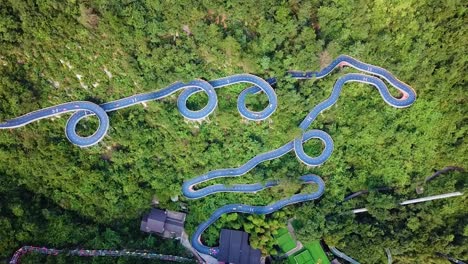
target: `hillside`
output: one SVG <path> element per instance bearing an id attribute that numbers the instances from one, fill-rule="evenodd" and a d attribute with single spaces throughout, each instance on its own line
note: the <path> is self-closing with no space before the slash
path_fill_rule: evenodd
<path id="1" fill-rule="evenodd" d="M 187 207 L 186 229 L 190 234 L 218 208 L 227 204 L 267 205 L 295 194 L 312 191 L 300 185 L 299 176 L 313 173 L 321 177 L 326 185 L 324 195 L 318 200 L 292 205 L 267 216 L 226 214 L 203 234 L 207 245 L 217 245 L 221 228 L 251 230 L 251 245 L 261 249 L 264 254 L 275 254 L 273 231 L 285 227 L 291 217 L 299 240 L 305 243 L 321 239 L 365 263 L 386 263 L 385 247 L 391 249 L 395 263 L 449 263 L 435 254 L 439 252 L 464 260 L 468 260 L 467 172 L 450 171 L 424 184 L 424 178 L 447 166 L 468 167 L 466 135 L 468 114 L 466 84 L 468 53 L 467 8 L 463 1 L 343 1 L 218 1 L 186 1 L 168 2 L 119 0 L 17 1 L 0 1 L 0 122 L 40 109 L 72 101 L 89 101 L 100 104 L 140 93 L 160 90 L 178 81 L 211 80 L 242 73 L 250 73 L 263 78 L 276 77 L 278 81 L 273 87 L 278 99 L 277 110 L 265 121 L 249 121 L 238 114 L 237 97 L 249 85 L 239 84 L 217 89 L 218 105 L 204 122 L 188 122 L 177 109 L 177 95 L 108 113 L 110 128 L 101 142 L 88 148 L 75 147 L 63 132 L 70 114 L 42 120 L 17 129 L 0 130 L 0 261 L 8 260 L 21 245 L 35 245 L 62 248 L 148 249 L 166 254 L 189 256 L 176 242 L 141 233 L 138 228 L 141 215 L 148 211 L 154 198 L 158 198 L 161 207 L 176 210 Z M 276 149 L 300 135 L 299 124 L 312 109 L 330 95 L 337 79 L 356 70 L 346 66 L 319 80 L 295 80 L 286 74 L 289 69 L 319 71 L 341 54 L 347 54 L 364 62 L 384 68 L 416 91 L 417 99 L 410 107 L 400 109 L 388 106 L 374 87 L 360 83 L 346 83 L 336 104 L 318 116 L 310 128 L 323 130 L 333 138 L 334 150 L 329 159 L 319 167 L 309 167 L 300 162 L 292 152 L 274 160 L 264 162 L 242 177 L 221 179 L 209 183 L 239 184 L 278 181 L 280 185 L 255 193 L 219 193 L 195 200 L 184 198 L 181 189 L 184 182 L 213 170 L 240 166 L 258 154 Z M 135 263 L 132 258 L 104 258 L 84 259 L 76 257 L 27 255 L 21 263 Z M 463 196 L 402 207 L 397 204 L 404 200 L 457 191 L 466 192 Z M 90 117 L 78 123 L 78 135 L 92 135 L 98 127 L 97 117 Z M 268 105 L 265 94 L 247 96 L 247 107 L 258 112 Z M 201 109 L 207 102 L 207 96 L 201 93 L 189 98 L 188 109 Z M 317 139 L 304 144 L 305 152 L 312 156 L 320 154 L 323 145 Z M 341 203 L 346 196 L 361 190 L 370 190 L 369 194 Z M 354 215 L 350 210 L 366 206 L 370 212 Z M 155 260 L 143 260 L 138 263 L 160 263 Z M 424 188 L 422 195 L 415 192 L 422 184 Z M 374 191 L 381 187 L 389 187 L 386 191 Z M 398 97 L 398 92 L 390 87 L 392 94 Z"/>

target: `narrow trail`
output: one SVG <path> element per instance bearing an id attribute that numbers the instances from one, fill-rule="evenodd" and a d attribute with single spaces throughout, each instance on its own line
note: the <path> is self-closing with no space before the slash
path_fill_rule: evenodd
<path id="1" fill-rule="evenodd" d="M 165 255 L 152 252 L 139 250 L 140 251 L 120 250 L 100 250 L 78 249 L 69 250 L 63 249 L 57 249 L 41 247 L 28 246 L 24 246 L 16 251 L 9 263 L 10 264 L 16 264 L 20 262 L 20 258 L 25 254 L 32 252 L 47 255 L 55 255 L 63 254 L 69 256 L 92 257 L 106 256 L 107 257 L 135 257 L 149 259 L 157 259 L 166 261 L 177 262 L 195 262 L 194 260 L 182 257 L 169 255 Z"/>

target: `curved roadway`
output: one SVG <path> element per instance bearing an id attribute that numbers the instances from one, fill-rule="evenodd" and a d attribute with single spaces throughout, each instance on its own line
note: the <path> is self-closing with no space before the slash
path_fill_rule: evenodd
<path id="1" fill-rule="evenodd" d="M 277 185 L 276 181 L 270 181 L 263 185 L 259 183 L 251 184 L 239 184 L 228 186 L 221 184 L 213 185 L 199 189 L 195 189 L 195 185 L 214 179 L 224 177 L 237 177 L 247 173 L 257 165 L 265 161 L 275 159 L 293 150 L 300 161 L 309 166 L 317 166 L 322 164 L 331 156 L 333 149 L 333 140 L 326 132 L 319 130 L 307 130 L 319 114 L 335 104 L 345 83 L 352 82 L 368 83 L 377 88 L 381 96 L 387 104 L 397 108 L 409 107 L 416 100 L 416 94 L 410 86 L 400 81 L 385 69 L 359 61 L 349 56 L 341 55 L 321 71 L 317 72 L 308 72 L 290 71 L 289 74 L 294 78 L 300 79 L 321 78 L 325 77 L 338 67 L 348 66 L 367 73 L 373 74 L 379 77 L 355 73 L 346 74 L 338 79 L 334 85 L 331 95 L 325 100 L 312 109 L 299 126 L 303 132 L 302 136 L 295 139 L 277 149 L 256 156 L 238 168 L 230 168 L 211 171 L 185 182 L 182 187 L 183 194 L 190 199 L 196 199 L 220 192 L 248 192 L 253 193 Z M 206 247 L 201 241 L 201 234 L 224 213 L 239 212 L 253 214 L 269 214 L 287 205 L 317 199 L 323 194 L 325 185 L 320 177 L 315 175 L 307 175 L 300 178 L 307 183 L 312 182 L 318 184 L 319 188 L 317 192 L 310 194 L 298 194 L 268 206 L 253 206 L 237 204 L 226 205 L 218 209 L 209 217 L 207 221 L 198 226 L 191 239 L 193 247 L 201 253 L 216 256 L 218 252 L 218 247 Z M 311 157 L 304 152 L 303 144 L 313 138 L 319 139 L 325 144 L 321 154 L 316 157 Z M 378 77 L 383 78 L 402 93 L 402 98 L 397 98 L 391 95 L 385 83 Z"/>
<path id="2" fill-rule="evenodd" d="M 99 105 L 89 102 L 76 101 L 55 106 L 36 111 L 5 122 L 0 124 L 0 129 L 4 129 L 20 127 L 41 119 L 69 112 L 75 112 L 68 121 L 66 127 L 66 134 L 70 142 L 81 147 L 91 146 L 98 143 L 106 135 L 109 125 L 109 119 L 106 112 L 113 111 L 148 101 L 157 100 L 168 96 L 178 91 L 183 90 L 178 99 L 178 109 L 185 118 L 192 120 L 198 120 L 203 119 L 213 112 L 217 105 L 217 96 L 214 89 L 240 83 L 249 83 L 255 86 L 243 90 L 238 98 L 237 108 L 242 116 L 250 120 L 263 120 L 271 116 L 277 107 L 277 97 L 270 84 L 274 84 L 277 79 L 271 78 L 266 81 L 256 76 L 248 74 L 239 74 L 210 81 L 196 80 L 186 84 L 179 82 L 173 84 L 164 89 L 154 92 L 139 94 Z M 334 85 L 331 95 L 325 100 L 312 109 L 299 126 L 303 132 L 302 136 L 295 139 L 275 150 L 258 155 L 240 167 L 212 171 L 190 180 L 184 183 L 182 189 L 184 196 L 195 200 L 217 192 L 256 192 L 277 185 L 277 182 L 271 181 L 264 184 L 241 184 L 230 186 L 219 184 L 196 190 L 195 185 L 217 178 L 240 176 L 246 173 L 260 163 L 269 160 L 275 159 L 293 150 L 300 161 L 309 166 L 317 166 L 323 163 L 331 156 L 333 149 L 333 140 L 326 132 L 319 130 L 307 130 L 319 114 L 335 104 L 345 83 L 356 82 L 369 84 L 377 88 L 384 101 L 391 106 L 401 108 L 410 106 L 416 100 L 416 93 L 410 86 L 400 81 L 385 69 L 365 63 L 345 55 L 341 55 L 320 72 L 312 72 L 288 71 L 292 77 L 298 79 L 324 78 L 338 67 L 348 66 L 368 74 L 349 73 L 339 78 Z M 298 194 L 267 206 L 253 206 L 238 204 L 225 205 L 214 212 L 207 221 L 201 224 L 192 236 L 193 247 L 202 253 L 217 256 L 218 248 L 212 248 L 202 245 L 201 236 L 205 229 L 214 222 L 223 214 L 233 212 L 256 214 L 269 214 L 287 205 L 317 199 L 323 194 L 325 185 L 320 177 L 315 175 L 305 175 L 300 178 L 306 183 L 314 183 L 318 185 L 318 190 L 311 194 Z M 76 125 L 83 117 L 95 114 L 99 120 L 99 127 L 95 133 L 88 137 L 81 137 L 76 132 Z M 263 92 L 268 96 L 269 104 L 263 111 L 255 112 L 248 110 L 245 105 L 246 95 Z M 189 97 L 197 92 L 205 92 L 208 96 L 208 101 L 205 107 L 197 111 L 192 111 L 187 108 L 186 104 Z M 311 157 L 304 152 L 303 144 L 313 138 L 319 139 L 325 144 L 321 154 L 316 157 Z M 401 99 L 392 96 L 382 78 L 402 94 Z"/>
<path id="3" fill-rule="evenodd" d="M 325 184 L 319 176 L 310 174 L 299 177 L 305 183 L 314 183 L 318 185 L 318 190 L 309 194 L 297 194 L 269 205 L 265 206 L 253 206 L 241 204 L 228 204 L 217 209 L 209 218 L 209 219 L 198 226 L 194 234 L 192 235 L 191 242 L 194 248 L 201 253 L 216 256 L 219 252 L 219 247 L 209 247 L 202 244 L 201 239 L 202 233 L 212 224 L 220 218 L 223 214 L 230 213 L 266 214 L 270 214 L 286 206 L 302 202 L 314 200 L 319 198 L 323 195 L 325 188 Z M 259 190 L 270 187 L 268 183 L 264 186 L 258 189 Z"/>
<path id="4" fill-rule="evenodd" d="M 81 147 L 86 147 L 94 145 L 101 141 L 106 134 L 109 127 L 109 119 L 107 113 L 137 104 L 160 99 L 167 97 L 180 90 L 184 90 L 180 95 L 177 103 L 180 113 L 186 118 L 190 120 L 201 120 L 205 118 L 215 110 L 218 101 L 216 93 L 214 89 L 241 83 L 246 83 L 255 85 L 242 91 L 238 99 L 238 110 L 243 117 L 250 120 L 263 120 L 271 116 L 276 109 L 277 105 L 277 97 L 270 83 L 259 77 L 249 74 L 238 74 L 210 81 L 198 80 L 192 81 L 186 84 L 181 82 L 177 82 L 163 89 L 154 92 L 139 94 L 99 105 L 90 102 L 82 101 L 75 101 L 46 108 L 12 119 L 0 124 L 0 129 L 9 129 L 24 126 L 30 123 L 38 120 L 71 112 L 75 112 L 67 122 L 65 130 L 66 135 L 69 141 L 74 144 Z M 99 127 L 93 135 L 86 137 L 79 136 L 76 132 L 76 126 L 81 119 L 90 115 L 96 115 L 99 121 Z M 263 92 L 267 95 L 269 102 L 268 106 L 263 110 L 259 112 L 249 111 L 245 105 L 245 101 L 246 95 L 258 93 Z M 189 110 L 186 105 L 188 98 L 193 94 L 204 91 L 208 97 L 207 105 L 200 110 L 196 111 Z M 268 80 L 273 84 L 277 80 L 273 78 Z"/>

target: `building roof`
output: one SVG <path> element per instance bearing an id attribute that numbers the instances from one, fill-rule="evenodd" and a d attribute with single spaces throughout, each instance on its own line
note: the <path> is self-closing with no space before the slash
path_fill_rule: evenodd
<path id="1" fill-rule="evenodd" d="M 159 209 L 152 209 L 150 213 L 144 216 L 141 222 L 140 230 L 144 232 L 155 233 L 167 238 L 179 238 L 184 231 L 184 223 L 186 215 L 185 213 L 170 211 L 166 211 Z"/>
<path id="2" fill-rule="evenodd" d="M 260 262 L 261 254 L 260 250 L 252 248 L 248 243 L 248 234 L 245 232 L 235 230 L 221 229 L 220 242 L 218 257 L 218 261 L 227 263 L 240 264 L 259 264 Z"/>
<path id="3" fill-rule="evenodd" d="M 294 262 L 292 263 L 303 264 L 313 264 L 318 262 L 315 262 L 312 256 L 308 250 L 302 250 L 304 251 L 300 251 L 300 253 L 294 254 L 294 258 L 293 256 Z M 291 264 L 291 261 L 290 262 Z"/>
<path id="4" fill-rule="evenodd" d="M 158 209 L 152 209 L 149 215 L 144 216 L 144 218 L 140 227 L 141 230 L 145 232 L 153 232 L 160 233 L 164 232 L 164 226 L 167 216 L 165 211 Z"/>
<path id="5" fill-rule="evenodd" d="M 167 210 L 166 213 L 167 213 L 167 217 L 171 219 L 179 221 L 184 222 L 186 217 L 186 214 L 181 212 L 171 211 Z"/>
<path id="6" fill-rule="evenodd" d="M 320 241 L 314 241 L 303 246 L 305 247 L 301 250 L 288 257 L 288 260 L 289 264 L 310 264 L 317 263 L 326 264 L 330 264 L 330 262 L 326 254 L 320 244 Z"/>
<path id="7" fill-rule="evenodd" d="M 314 259 L 314 261 L 324 264 L 330 264 L 330 262 L 327 256 L 320 243 L 320 241 L 316 240 L 317 241 L 313 241 L 304 245 L 308 250 L 310 252 Z"/>
<path id="8" fill-rule="evenodd" d="M 180 236 L 182 233 L 184 229 L 184 222 L 182 221 L 169 218 L 168 218 L 165 223 L 165 232 L 168 232 L 173 234 L 177 236 Z"/>

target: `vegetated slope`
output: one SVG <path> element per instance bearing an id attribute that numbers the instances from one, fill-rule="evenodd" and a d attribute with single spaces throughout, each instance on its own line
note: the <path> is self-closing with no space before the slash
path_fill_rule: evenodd
<path id="1" fill-rule="evenodd" d="M 150 242 L 138 231 L 139 219 L 155 194 L 165 208 L 180 209 L 179 202 L 171 202 L 170 197 L 179 196 L 183 181 L 213 169 L 240 165 L 255 155 L 275 148 L 297 136 L 297 126 L 308 111 L 328 96 L 340 72 L 319 81 L 295 81 L 282 77 L 288 69 L 317 70 L 340 54 L 348 54 L 368 63 L 384 67 L 415 89 L 418 95 L 415 104 L 406 109 L 395 109 L 385 104 L 375 89 L 365 85 L 351 84 L 345 87 L 338 104 L 323 114 L 313 125 L 330 133 L 335 143 L 335 152 L 321 168 L 306 168 L 291 154 L 259 166 L 252 172 L 238 179 L 225 179 L 227 183 L 250 183 L 275 179 L 295 183 L 299 176 L 311 172 L 322 176 L 327 184 L 325 196 L 319 201 L 290 207 L 270 217 L 227 216 L 207 232 L 205 239 L 215 245 L 220 227 L 243 228 L 252 232 L 251 244 L 273 254 L 271 235 L 289 217 L 294 217 L 299 240 L 307 242 L 321 237 L 364 263 L 382 262 L 385 258 L 384 248 L 391 248 L 394 259 L 402 263 L 436 263 L 435 250 L 467 260 L 466 196 L 407 207 L 396 207 L 396 201 L 417 197 L 415 186 L 435 170 L 450 165 L 466 167 L 466 99 L 467 46 L 466 9 L 460 1 L 426 3 L 419 1 L 403 1 L 391 4 L 381 1 L 288 2 L 274 3 L 260 1 L 240 4 L 232 1 L 221 4 L 181 2 L 168 4 L 134 1 L 70 1 L 66 3 L 51 1 L 5 1 L 0 4 L 0 120 L 6 120 L 37 109 L 73 100 L 87 100 L 100 103 L 141 92 L 160 89 L 178 80 L 213 79 L 236 73 L 248 72 L 264 77 L 277 76 L 281 78 L 276 88 L 280 105 L 271 120 L 259 123 L 241 121 L 235 105 L 241 86 L 223 88 L 219 93 L 219 106 L 208 122 L 200 124 L 186 123 L 176 109 L 175 98 L 121 110 L 110 115 L 111 129 L 103 142 L 93 148 L 81 149 L 69 144 L 63 132 L 67 117 L 41 121 L 16 130 L 0 131 L 0 195 L 0 257 L 8 258 L 21 244 L 51 245 L 56 247 L 149 248 L 158 243 Z M 262 205 L 284 198 L 300 189 L 296 184 L 283 185 L 257 194 L 218 194 L 195 201 L 184 201 L 189 208 L 187 229 L 191 231 L 218 207 L 233 202 Z M 426 184 L 424 195 L 466 190 L 466 174 L 452 172 Z M 394 186 L 393 192 L 374 193 L 337 205 L 348 193 L 380 186 Z M 92 118 L 81 123 L 80 134 L 91 134 L 98 123 Z M 357 216 L 342 213 L 359 206 L 369 206 L 370 213 Z M 250 98 L 251 109 L 260 109 L 266 100 L 261 95 Z M 200 96 L 190 101 L 192 107 L 202 107 L 205 98 Z M 319 143 L 307 143 L 308 153 L 319 153 Z M 171 242 L 165 242 L 159 249 L 172 248 Z M 100 259 L 94 262 L 111 263 L 116 260 Z M 48 261 L 66 261 L 52 256 Z"/>

